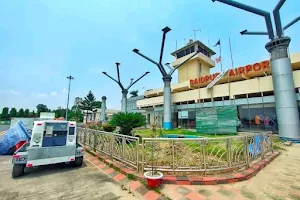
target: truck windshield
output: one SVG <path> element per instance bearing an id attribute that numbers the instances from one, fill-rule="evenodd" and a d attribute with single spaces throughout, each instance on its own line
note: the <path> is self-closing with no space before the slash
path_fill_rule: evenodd
<path id="1" fill-rule="evenodd" d="M 46 123 L 45 130 L 45 136 L 48 137 L 62 136 L 66 136 L 68 132 L 68 123 Z"/>

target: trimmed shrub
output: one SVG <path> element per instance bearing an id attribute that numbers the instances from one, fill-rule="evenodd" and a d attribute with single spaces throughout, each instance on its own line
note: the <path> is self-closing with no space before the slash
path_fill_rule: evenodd
<path id="1" fill-rule="evenodd" d="M 116 127 L 110 124 L 106 123 L 107 124 L 103 124 L 102 129 L 107 132 L 113 132 L 116 128 Z"/>

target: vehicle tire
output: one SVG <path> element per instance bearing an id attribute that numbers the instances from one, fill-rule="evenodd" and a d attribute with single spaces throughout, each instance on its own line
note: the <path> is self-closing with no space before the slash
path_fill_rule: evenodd
<path id="1" fill-rule="evenodd" d="M 25 165 L 26 164 L 15 164 L 13 165 L 12 176 L 13 178 L 18 177 L 24 175 Z"/>
<path id="2" fill-rule="evenodd" d="M 76 157 L 74 162 L 74 166 L 77 167 L 78 167 L 82 166 L 83 162 L 83 156 L 79 157 Z"/>

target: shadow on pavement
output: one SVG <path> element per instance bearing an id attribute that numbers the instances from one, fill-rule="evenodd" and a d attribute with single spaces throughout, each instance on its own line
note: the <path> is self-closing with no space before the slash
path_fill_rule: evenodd
<path id="1" fill-rule="evenodd" d="M 58 173 L 62 173 L 66 172 L 73 171 L 83 168 L 87 167 L 86 163 L 84 161 L 81 167 L 76 167 L 72 166 L 72 164 L 61 163 L 55 164 L 50 165 L 40 166 L 36 168 L 25 168 L 25 171 L 24 176 L 19 177 L 16 179 L 29 178 L 33 178 L 42 176 L 46 176 Z"/>

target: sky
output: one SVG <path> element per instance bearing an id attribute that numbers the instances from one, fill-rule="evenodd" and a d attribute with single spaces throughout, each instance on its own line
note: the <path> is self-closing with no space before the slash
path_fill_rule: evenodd
<path id="1" fill-rule="evenodd" d="M 70 107 L 73 103 L 75 97 L 85 97 L 90 89 L 99 101 L 103 95 L 107 97 L 107 108 L 112 109 L 121 109 L 121 91 L 118 85 L 102 74 L 102 70 L 117 78 L 115 63 L 120 62 L 120 68 L 121 80 L 126 87 L 129 83 L 131 78 L 138 78 L 147 71 L 151 72 L 130 89 L 139 91 L 141 95 L 147 89 L 159 88 L 163 86 L 160 72 L 156 66 L 131 51 L 135 48 L 158 62 L 162 36 L 161 29 L 167 26 L 172 29 L 167 35 L 166 39 L 163 63 L 171 62 L 175 59 L 169 54 L 176 49 L 176 40 L 178 48 L 184 46 L 184 42 L 194 38 L 193 30 L 202 29 L 196 33 L 196 38 L 218 53 L 218 48 L 212 46 L 221 38 L 223 69 L 231 68 L 230 54 L 228 41 L 231 37 L 234 66 L 238 67 L 268 59 L 269 55 L 264 46 L 268 40 L 268 36 L 241 36 L 240 31 L 247 29 L 251 31 L 266 31 L 264 18 L 211 0 L 145 0 L 141 1 L 137 0 L 48 0 L 0 0 L 0 109 L 7 107 L 36 109 L 36 105 L 41 103 L 47 105 L 51 109 L 55 109 L 60 106 L 66 108 L 67 101 L 68 81 L 67 76 L 72 75 L 75 79 L 71 82 Z M 288 0 L 281 10 L 283 26 L 300 15 L 300 0 Z M 300 26 L 300 22 L 285 31 L 285 35 L 291 37 L 290 52 L 300 52 Z M 271 12 L 279 0 L 239 0 L 239 1 Z M 220 71 L 220 64 L 216 66 L 211 72 Z M 177 83 L 177 74 L 175 73 L 171 82 Z"/>

